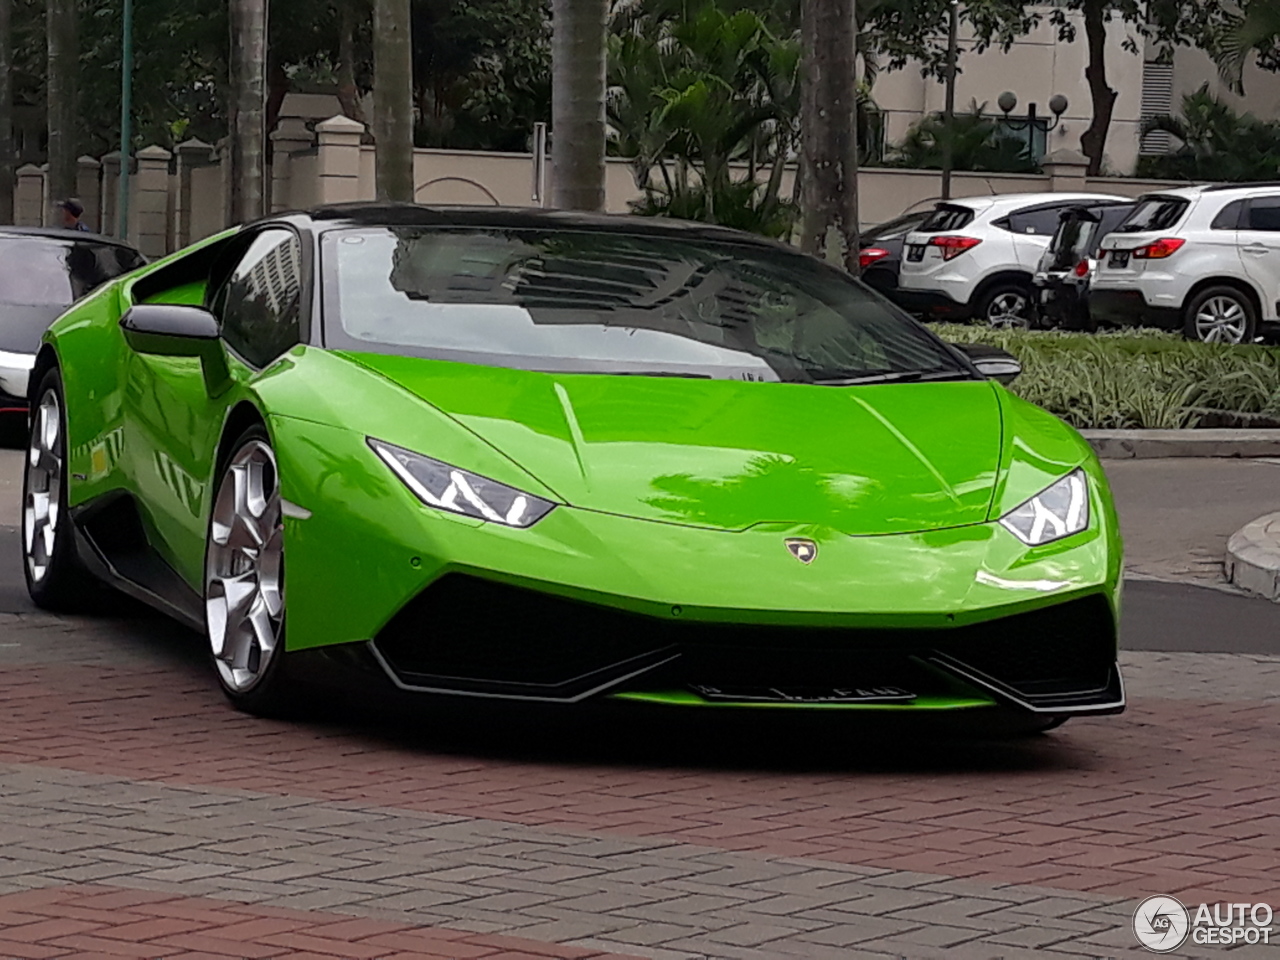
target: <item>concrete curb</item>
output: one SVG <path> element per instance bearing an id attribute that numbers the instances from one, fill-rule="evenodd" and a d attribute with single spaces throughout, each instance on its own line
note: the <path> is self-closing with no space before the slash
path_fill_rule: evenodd
<path id="1" fill-rule="evenodd" d="M 1280 511 L 1256 519 L 1231 536 L 1228 542 L 1225 563 L 1227 579 L 1242 589 L 1280 603 Z"/>
<path id="2" fill-rule="evenodd" d="M 1235 429 L 1187 429 L 1183 430 L 1085 430 L 1081 432 L 1101 459 L 1127 459 L 1202 457 L 1248 458 L 1255 457 L 1280 457 L 1280 429 L 1239 430 Z"/>

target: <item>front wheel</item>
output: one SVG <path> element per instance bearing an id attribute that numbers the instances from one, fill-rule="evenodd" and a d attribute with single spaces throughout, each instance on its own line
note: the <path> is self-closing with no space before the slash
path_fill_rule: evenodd
<path id="1" fill-rule="evenodd" d="M 275 456 L 265 429 L 253 426 L 239 438 L 222 470 L 211 513 L 207 539 L 204 589 L 206 629 L 212 659 L 222 690 L 237 708 L 259 715 L 280 715 L 293 712 L 297 692 L 289 681 L 284 643 L 284 541 L 279 478 Z"/>
<path id="2" fill-rule="evenodd" d="M 983 294 L 976 306 L 975 315 L 980 322 L 997 329 L 1018 328 L 1028 328 L 1032 323 L 1034 308 L 1030 287 L 1013 281 L 997 284 Z"/>
<path id="3" fill-rule="evenodd" d="M 1206 289 L 1193 298 L 1187 306 L 1184 324 L 1184 334 L 1188 339 L 1211 343 L 1239 344 L 1252 342 L 1256 336 L 1257 316 L 1251 299 L 1239 289 L 1227 286 L 1214 286 Z"/>

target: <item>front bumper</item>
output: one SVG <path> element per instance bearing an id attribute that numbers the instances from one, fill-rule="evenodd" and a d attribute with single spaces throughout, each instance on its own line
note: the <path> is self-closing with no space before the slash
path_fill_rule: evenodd
<path id="1" fill-rule="evenodd" d="M 1030 551 L 996 522 L 910 534 L 855 537 L 795 523 L 760 524 L 735 532 L 623 517 L 560 506 L 529 529 L 513 529 L 427 509 L 347 431 L 293 420 L 273 424 L 284 497 L 310 514 L 286 518 L 290 606 L 286 642 L 290 651 L 359 644 L 402 689 L 569 703 L 604 695 L 702 705 L 766 705 L 894 710 L 974 708 L 1008 703 L 1039 714 L 1106 713 L 1123 709 L 1124 695 L 1115 666 L 1120 563 L 1113 513 L 1091 485 L 1093 526 L 1080 534 Z M 801 564 L 784 545 L 788 537 L 807 537 L 819 545 L 813 563 Z"/>
<path id="2" fill-rule="evenodd" d="M 1170 307 L 1158 307 L 1149 305 L 1141 291 L 1134 289 L 1099 289 L 1095 286 L 1088 295 L 1088 311 L 1093 320 L 1101 324 L 1153 327 L 1166 330 L 1180 330 L 1184 320 L 1181 311 Z"/>

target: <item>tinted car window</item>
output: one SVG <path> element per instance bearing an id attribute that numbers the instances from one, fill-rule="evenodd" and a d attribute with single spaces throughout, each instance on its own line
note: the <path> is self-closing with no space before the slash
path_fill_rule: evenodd
<path id="1" fill-rule="evenodd" d="M 947 204 L 939 204 L 932 213 L 928 215 L 918 228 L 920 232 L 932 233 L 947 232 L 960 229 L 969 224 L 975 218 L 975 213 L 972 209 L 963 206 Z"/>
<path id="2" fill-rule="evenodd" d="M 1218 230 L 1236 230 L 1239 226 L 1244 206 L 1244 200 L 1238 200 L 1230 203 L 1223 208 L 1213 220 L 1211 224 L 1211 229 Z"/>
<path id="3" fill-rule="evenodd" d="M 1010 230 L 1015 233 L 1051 236 L 1057 231 L 1061 215 L 1066 208 L 1060 205 L 1049 207 L 1024 208 L 1009 215 L 1007 219 Z"/>
<path id="4" fill-rule="evenodd" d="M 1189 206 L 1189 201 L 1179 197 L 1148 197 L 1140 200 L 1126 220 L 1118 227 L 1116 232 L 1131 233 L 1165 230 L 1175 226 Z"/>
<path id="5" fill-rule="evenodd" d="M 630 235 L 612 231 L 516 229 L 442 229 L 399 227 L 339 230 L 326 234 L 324 252 L 326 343 L 351 349 L 545 371 L 657 375 L 807 383 L 899 371 L 967 377 L 953 356 L 925 330 L 845 274 L 798 253 L 746 244 L 695 242 L 674 237 Z"/>
<path id="6" fill-rule="evenodd" d="M 1272 232 L 1280 232 L 1280 196 L 1255 198 L 1249 201 L 1246 219 L 1245 229 Z"/>
<path id="7" fill-rule="evenodd" d="M 297 236 L 290 230 L 272 229 L 263 232 L 254 239 L 215 299 L 214 309 L 221 320 L 223 338 L 236 353 L 255 366 L 265 366 L 300 341 L 301 279 L 301 248 Z"/>

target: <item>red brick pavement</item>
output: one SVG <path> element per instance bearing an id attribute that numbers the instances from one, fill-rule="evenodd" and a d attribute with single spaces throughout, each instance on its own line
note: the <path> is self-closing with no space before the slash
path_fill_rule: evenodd
<path id="1" fill-rule="evenodd" d="M 429 738 L 404 737 L 389 725 L 366 728 L 255 721 L 228 708 L 209 678 L 194 670 L 130 670 L 49 664 L 5 670 L 0 677 L 0 760 L 177 784 L 208 785 L 491 819 L 560 830 L 667 838 L 719 848 L 934 873 L 988 883 L 1034 884 L 1130 897 L 1157 892 L 1208 902 L 1239 895 L 1280 902 L 1280 801 L 1274 779 L 1280 747 L 1280 705 L 1143 700 L 1122 717 L 1075 722 L 1050 737 L 987 746 L 985 753 L 965 754 L 963 744 L 860 765 L 844 744 L 823 745 L 837 760 L 815 770 L 778 763 L 675 766 L 643 761 L 601 761 L 566 750 L 551 759 L 530 759 L 531 750 L 436 749 Z"/>
<path id="2" fill-rule="evenodd" d="M 69 957 L 126 958 L 165 958 L 169 960 L 213 960 L 288 957 L 292 960 L 321 960 L 375 958 L 382 960 L 550 960 L 554 958 L 619 958 L 623 956 L 563 945 L 546 944 L 508 936 L 474 934 L 452 929 L 416 926 L 312 911 L 297 911 L 84 883 L 0 896 L 0 957 L 37 959 Z"/>

